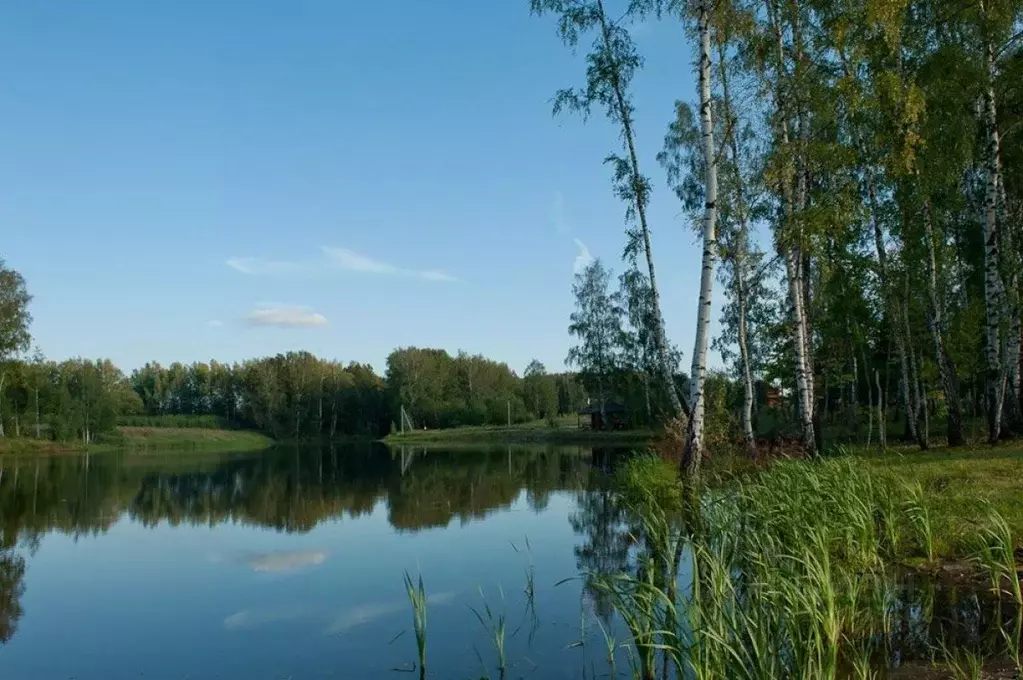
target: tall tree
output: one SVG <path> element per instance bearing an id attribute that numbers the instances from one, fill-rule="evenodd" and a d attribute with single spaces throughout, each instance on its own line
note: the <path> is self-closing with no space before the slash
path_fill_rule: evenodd
<path id="1" fill-rule="evenodd" d="M 604 409 L 612 393 L 613 381 L 619 366 L 619 351 L 622 332 L 622 319 L 624 314 L 618 295 L 610 290 L 611 273 L 597 258 L 576 276 L 573 291 L 576 301 L 576 308 L 570 318 L 569 334 L 578 339 L 578 344 L 570 348 L 566 360 L 567 364 L 578 368 L 580 379 L 590 395 L 596 399 L 602 418 L 606 422 Z"/>
<path id="2" fill-rule="evenodd" d="M 31 316 L 27 309 L 31 300 L 24 279 L 20 273 L 6 266 L 5 262 L 0 258 L 0 405 L 4 401 L 3 397 L 7 378 L 7 363 L 19 353 L 27 350 L 31 341 L 28 328 L 31 322 Z M 5 436 L 3 414 L 0 412 L 0 436 Z"/>
<path id="3" fill-rule="evenodd" d="M 595 30 L 596 36 L 587 59 L 586 87 L 578 89 L 563 89 L 556 94 L 554 108 L 555 116 L 564 109 L 578 112 L 587 118 L 594 105 L 603 106 L 608 120 L 619 126 L 626 155 L 610 154 L 604 161 L 612 165 L 615 193 L 627 204 L 626 215 L 628 242 L 625 250 L 627 258 L 641 251 L 645 259 L 653 312 L 650 316 L 651 332 L 657 351 L 661 378 L 675 414 L 681 416 L 689 410 L 680 398 L 674 384 L 669 345 L 665 333 L 647 214 L 651 188 L 650 180 L 641 172 L 634 126 L 634 109 L 630 95 L 631 80 L 643 64 L 624 22 L 630 15 L 627 11 L 622 20 L 615 21 L 608 16 L 602 0 L 531 0 L 531 12 L 540 15 L 550 13 L 558 16 L 558 33 L 566 45 L 575 48 L 581 35 Z"/>
<path id="4" fill-rule="evenodd" d="M 700 115 L 705 177 L 704 184 L 703 248 L 700 291 L 696 321 L 696 332 L 690 381 L 690 401 L 691 415 L 688 427 L 682 465 L 687 475 L 693 477 L 698 474 L 703 453 L 705 402 L 704 386 L 706 377 L 715 253 L 716 249 L 717 185 L 717 151 L 715 147 L 711 89 L 711 23 L 710 0 L 701 0 L 698 5 L 697 18 L 700 49 L 699 58 Z"/>

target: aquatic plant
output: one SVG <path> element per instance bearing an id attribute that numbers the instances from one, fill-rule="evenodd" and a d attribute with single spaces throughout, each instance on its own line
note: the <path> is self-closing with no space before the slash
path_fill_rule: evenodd
<path id="1" fill-rule="evenodd" d="M 746 481 L 704 495 L 700 531 L 683 525 L 677 508 L 663 507 L 661 499 L 674 495 L 664 485 L 656 492 L 627 488 L 641 479 L 657 479 L 657 473 L 637 466 L 655 466 L 654 462 L 635 463 L 617 477 L 640 526 L 635 573 L 589 576 L 627 623 L 640 679 L 654 678 L 656 650 L 677 666 L 677 676 L 699 680 L 714 678 L 834 678 L 841 668 L 860 668 L 855 677 L 872 678 L 869 661 L 872 637 L 891 629 L 889 580 L 884 572 L 885 556 L 894 552 L 900 533 L 914 530 L 899 523 L 897 510 L 912 499 L 910 492 L 881 477 L 870 476 L 843 456 L 812 463 L 780 463 Z M 673 589 L 682 561 L 690 568 L 682 589 Z"/>
<path id="2" fill-rule="evenodd" d="M 505 648 L 506 617 L 504 613 L 495 613 L 488 603 L 481 587 L 478 588 L 483 603 L 482 612 L 471 606 L 468 607 L 475 615 L 488 636 L 496 652 L 498 660 L 498 668 L 500 676 L 504 677 L 507 667 Z M 500 599 L 504 601 L 504 592 L 500 589 Z"/>
<path id="3" fill-rule="evenodd" d="M 922 485 L 918 482 L 907 486 L 908 497 L 904 503 L 904 507 L 929 562 L 934 562 L 934 548 L 932 527 L 929 510 L 924 500 Z"/>
<path id="4" fill-rule="evenodd" d="M 974 553 L 974 559 L 983 567 L 990 577 L 993 592 L 1010 597 L 1018 605 L 1023 605 L 1023 599 L 1015 556 L 1015 544 L 1011 529 L 1005 519 L 990 503 L 987 508 L 987 516 L 980 525 L 976 540 L 977 544 Z"/>
<path id="5" fill-rule="evenodd" d="M 419 664 L 420 678 L 425 677 L 426 667 L 426 641 L 427 609 L 427 598 L 421 573 L 417 582 L 413 581 L 407 570 L 404 574 L 404 581 L 409 601 L 413 611 L 413 626 L 416 640 Z"/>

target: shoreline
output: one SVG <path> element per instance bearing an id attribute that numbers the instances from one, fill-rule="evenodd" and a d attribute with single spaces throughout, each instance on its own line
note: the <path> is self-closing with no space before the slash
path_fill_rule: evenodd
<path id="1" fill-rule="evenodd" d="M 659 433 L 650 429 L 638 430 L 596 431 L 586 429 L 515 426 L 480 426 L 431 430 L 418 430 L 388 435 L 380 440 L 386 444 L 475 444 L 597 444 L 620 445 L 648 445 Z"/>
<path id="2" fill-rule="evenodd" d="M 187 451 L 255 451 L 272 448 L 277 444 L 273 439 L 255 431 L 199 428 L 122 427 L 118 427 L 119 440 L 114 440 L 88 444 L 74 441 L 61 442 L 23 437 L 10 437 L 0 438 L 0 454 L 21 455 L 47 455 L 136 451 L 182 450 Z"/>

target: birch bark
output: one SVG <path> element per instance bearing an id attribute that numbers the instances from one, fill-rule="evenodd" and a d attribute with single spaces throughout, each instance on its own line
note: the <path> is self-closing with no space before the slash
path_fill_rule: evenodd
<path id="1" fill-rule="evenodd" d="M 697 321 L 690 382 L 690 416 L 686 442 L 682 463 L 686 475 L 692 477 L 698 473 L 703 451 L 703 425 L 705 406 L 705 395 L 706 359 L 708 347 L 716 236 L 717 164 L 714 145 L 710 79 L 711 53 L 708 0 L 703 0 L 699 6 L 698 27 L 700 43 L 699 71 L 701 128 L 703 143 L 705 178 L 705 205 L 703 221 L 703 249 L 700 292 L 697 315 Z"/>

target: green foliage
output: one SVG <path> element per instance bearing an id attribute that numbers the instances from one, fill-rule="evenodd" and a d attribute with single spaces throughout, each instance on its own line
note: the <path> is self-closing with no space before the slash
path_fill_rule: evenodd
<path id="1" fill-rule="evenodd" d="M 612 381 L 619 366 L 619 352 L 623 312 L 618 295 L 609 290 L 611 274 L 598 259 L 597 258 L 576 275 L 573 290 L 576 301 L 576 309 L 570 317 L 569 334 L 579 339 L 579 344 L 570 348 L 565 364 L 577 367 L 579 371 L 579 379 L 596 403 L 606 403 L 613 395 Z"/>
<path id="2" fill-rule="evenodd" d="M 654 650 L 664 653 L 665 661 L 677 665 L 680 678 L 840 678 L 843 666 L 853 669 L 855 677 L 871 677 L 869 659 L 884 648 L 898 604 L 888 564 L 930 550 L 914 513 L 923 502 L 915 488 L 885 474 L 866 470 L 861 459 L 849 456 L 832 460 L 784 462 L 718 489 L 704 489 L 700 526 L 683 524 L 679 496 L 667 479 L 671 470 L 655 458 L 639 457 L 621 467 L 615 477 L 627 506 L 639 514 L 635 565 L 616 572 L 595 572 L 587 576 L 625 622 L 631 636 L 640 678 L 654 677 Z M 984 554 L 996 584 L 1016 581 L 1011 549 L 1015 542 L 1006 522 L 995 512 L 985 524 Z M 685 553 L 692 572 L 681 593 L 675 590 L 678 565 L 665 557 Z"/>
<path id="3" fill-rule="evenodd" d="M 418 582 L 414 582 L 406 570 L 404 577 L 404 582 L 407 594 L 413 613 L 413 627 L 415 634 L 420 672 L 421 677 L 425 675 L 426 669 L 426 644 L 427 622 L 427 607 L 428 601 L 422 576 L 418 576 Z"/>
<path id="4" fill-rule="evenodd" d="M 212 415 L 124 415 L 117 418 L 117 425 L 129 427 L 167 428 L 231 429 L 236 426 L 233 422 L 221 417 Z"/>
<path id="5" fill-rule="evenodd" d="M 221 422 L 234 427 L 253 428 L 279 439 L 299 439 L 340 436 L 381 436 L 387 433 L 392 419 L 391 407 L 384 382 L 369 366 L 355 363 L 345 365 L 320 359 L 307 352 L 291 352 L 230 365 L 214 361 L 189 365 L 174 363 L 166 367 L 152 362 L 133 372 L 131 379 L 132 386 L 141 399 L 145 415 L 157 418 L 172 416 L 206 418 L 198 423 Z M 140 422 L 146 426 L 160 426 L 149 422 Z M 206 424 L 182 426 L 202 428 Z"/>
<path id="6" fill-rule="evenodd" d="M 5 361 L 20 352 L 27 350 L 31 340 L 28 329 L 31 322 L 31 316 L 28 310 L 28 305 L 31 300 L 24 279 L 20 273 L 7 267 L 2 259 L 0 259 L 0 362 Z"/>
<path id="7" fill-rule="evenodd" d="M 615 480 L 626 504 L 642 513 L 651 509 L 676 509 L 682 506 L 682 489 L 677 469 L 674 465 L 652 454 L 642 454 L 630 458 L 616 470 Z"/>
<path id="8" fill-rule="evenodd" d="M 506 364 L 461 352 L 454 358 L 442 349 L 398 348 L 388 356 L 386 378 L 388 393 L 395 411 L 402 405 L 416 426 L 431 429 L 478 425 L 500 425 L 526 422 L 536 416 L 524 399 L 523 381 Z"/>

